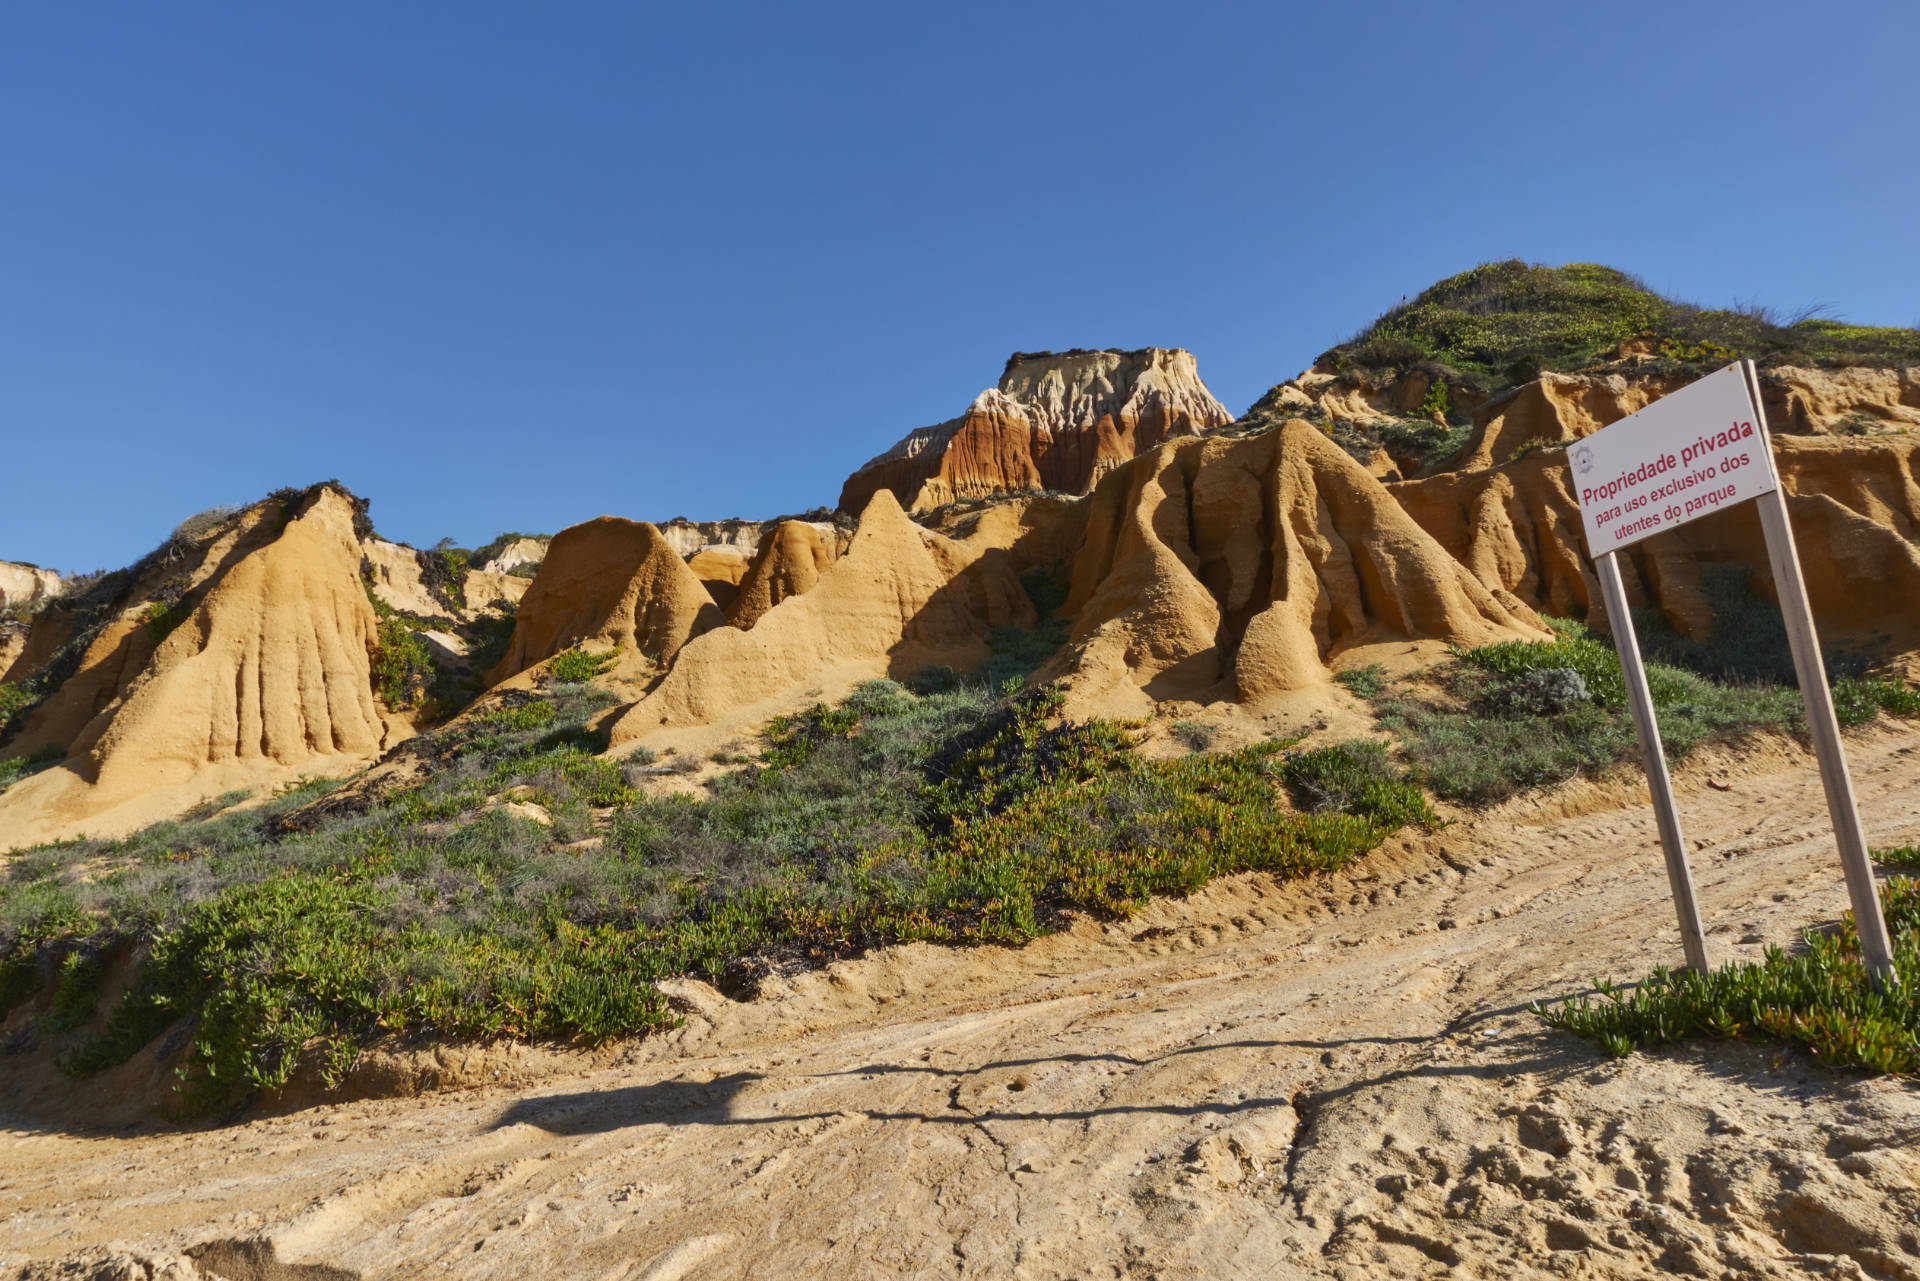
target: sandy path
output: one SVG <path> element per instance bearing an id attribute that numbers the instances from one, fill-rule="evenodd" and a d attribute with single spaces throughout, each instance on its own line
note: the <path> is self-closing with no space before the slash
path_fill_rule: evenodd
<path id="1" fill-rule="evenodd" d="M 1650 811 L 1633 805 L 1571 818 L 1519 807 L 1381 850 L 1353 873 L 1292 885 L 1241 877 L 1117 926 L 1087 922 L 1017 952 L 904 948 L 807 976 L 747 1005 L 689 986 L 687 1028 L 630 1050 L 618 1065 L 526 1087 L 329 1105 L 215 1130 L 91 1136 L 17 1122 L 0 1133 L 0 1276 L 35 1259 L 32 1276 L 583 1278 L 598 1281 L 771 1277 L 1639 1276 L 1665 1269 L 1705 1276 L 1920 1276 L 1920 1089 L 1821 1070 L 1802 1053 L 1721 1045 L 1611 1062 L 1526 1015 L 1526 1003 L 1680 954 Z M 1768 772 L 1736 775 L 1729 793 L 1690 787 L 1682 804 L 1716 960 L 1791 941 L 1801 923 L 1837 917 L 1846 903 L 1812 763 L 1774 752 Z M 1920 837 L 1920 736 L 1883 731 L 1851 746 L 1869 836 L 1880 844 Z M 169 1252 L 201 1246 L 198 1269 Z"/>

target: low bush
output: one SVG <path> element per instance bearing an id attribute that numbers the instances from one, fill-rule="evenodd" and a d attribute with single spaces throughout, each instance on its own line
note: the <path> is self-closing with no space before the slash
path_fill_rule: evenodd
<path id="1" fill-rule="evenodd" d="M 1057 615 L 1067 596 L 1066 586 L 1044 571 L 1029 571 L 1020 580 L 1035 608 L 1037 620 L 1032 628 L 1003 627 L 991 629 L 988 637 L 992 655 L 973 675 L 974 681 L 998 688 L 1011 681 L 1023 683 L 1046 663 L 1067 642 L 1069 629 L 1067 622 Z"/>
<path id="2" fill-rule="evenodd" d="M 1441 824 L 1423 793 L 1390 762 L 1383 744 L 1366 740 L 1351 740 L 1341 745 L 1290 755 L 1283 764 L 1280 775 L 1310 813 L 1344 813 L 1371 819 L 1392 830 L 1412 824 L 1434 829 Z"/>
<path id="3" fill-rule="evenodd" d="M 122 947 L 135 967 L 129 992 L 101 1018 L 76 977 L 62 1006 L 76 1026 L 63 1062 L 78 1073 L 120 1062 L 183 1016 L 197 1017 L 185 1064 L 193 1104 L 210 1109 L 281 1082 L 304 1060 L 336 1081 L 368 1038 L 403 1028 L 445 1036 L 607 1039 L 671 1022 L 654 980 L 692 972 L 734 990 L 775 966 L 814 966 L 886 941 L 1018 942 L 1048 929 L 1063 909 L 1129 913 L 1154 894 L 1187 892 L 1222 873 L 1263 868 L 1284 876 L 1339 866 L 1378 844 L 1402 823 L 1431 821 L 1372 748 L 1333 748 L 1290 763 L 1279 743 L 1167 762 L 1136 757 L 1125 726 L 1056 721 L 1060 696 L 1047 688 L 1011 696 L 965 680 L 929 694 L 890 681 L 864 685 L 840 708 L 817 708 L 770 730 L 762 760 L 715 778 L 705 796 L 641 794 L 587 729 L 611 697 L 580 682 L 503 695 L 497 706 L 414 740 L 421 780 L 383 799 L 308 809 L 324 782 L 201 821 L 165 823 L 117 841 L 74 841 L 24 852 L 0 871 L 0 1001 L 11 1002 Z M 1287 787 L 1359 775 L 1358 787 L 1309 814 L 1284 804 Z M 550 829 L 488 805 L 507 792 L 546 807 Z"/>
<path id="4" fill-rule="evenodd" d="M 1388 676 L 1384 666 L 1377 662 L 1358 668 L 1349 668 L 1335 673 L 1335 679 L 1352 694 L 1363 699 L 1374 699 L 1384 693 L 1388 683 Z"/>
<path id="5" fill-rule="evenodd" d="M 1880 992 L 1869 981 L 1850 913 L 1836 931 L 1804 930 L 1797 954 L 1772 946 L 1760 962 L 1735 964 L 1709 973 L 1658 970 L 1636 987 L 1623 989 L 1597 979 L 1597 997 L 1574 997 L 1550 1007 L 1531 1007 L 1546 1024 L 1588 1037 L 1615 1057 L 1693 1037 L 1770 1039 L 1805 1044 L 1827 1064 L 1890 1073 L 1920 1072 L 1920 882 L 1895 877 L 1881 888 L 1882 907 L 1895 940 L 1898 983 Z"/>
<path id="6" fill-rule="evenodd" d="M 453 544 L 452 539 L 442 539 L 432 550 L 415 552 L 423 586 L 439 604 L 458 614 L 466 609 L 464 586 L 473 553 Z"/>
<path id="7" fill-rule="evenodd" d="M 1169 735 L 1191 751 L 1204 751 L 1211 745 L 1214 735 L 1213 729 L 1205 724 L 1189 720 L 1176 721 L 1171 727 Z"/>
<path id="8" fill-rule="evenodd" d="M 1557 638 L 1549 642 L 1505 642 L 1457 652 L 1454 664 L 1438 671 L 1439 693 L 1408 692 L 1374 700 L 1377 723 L 1402 737 L 1404 754 L 1419 779 L 1438 796 L 1473 804 L 1494 803 L 1527 789 L 1555 784 L 1637 758 L 1640 749 L 1625 698 L 1624 678 L 1614 649 L 1573 620 L 1549 619 Z M 1702 744 L 1768 730 L 1805 736 L 1804 704 L 1796 687 L 1740 677 L 1753 669 L 1749 653 L 1715 654 L 1648 620 L 1644 628 L 1656 638 L 1646 649 L 1698 664 L 1724 678 L 1649 660 L 1646 669 L 1664 750 L 1676 762 Z M 1843 725 L 1858 725 L 1878 714 L 1920 716 L 1920 691 L 1901 682 L 1843 677 L 1833 684 L 1837 712 Z"/>
<path id="9" fill-rule="evenodd" d="M 1512 716 L 1538 716 L 1562 714 L 1592 698 L 1582 674 L 1572 667 L 1543 667 L 1524 671 L 1500 688 L 1497 699 L 1502 711 Z"/>
<path id="10" fill-rule="evenodd" d="M 1920 872 L 1920 848 L 1912 845 L 1886 849 L 1880 849 L 1872 851 L 1873 860 L 1886 868 Z"/>
<path id="11" fill-rule="evenodd" d="M 1832 691 L 1837 720 L 1844 726 L 1856 726 L 1870 721 L 1880 712 L 1907 718 L 1920 716 L 1920 690 L 1896 680 L 1842 679 L 1833 683 Z"/>
<path id="12" fill-rule="evenodd" d="M 571 684 L 582 684 L 592 680 L 619 661 L 619 650 L 596 654 L 575 647 L 553 657 L 548 666 L 547 672 L 554 680 Z"/>
<path id="13" fill-rule="evenodd" d="M 371 660 L 371 680 L 373 687 L 389 708 L 397 710 L 418 707 L 424 700 L 435 675 L 435 669 L 430 652 L 409 621 L 379 600 L 369 588 L 368 597 L 373 603 L 377 619 L 376 641 Z"/>
<path id="14" fill-rule="evenodd" d="M 157 645 L 182 624 L 191 612 L 182 604 L 177 603 L 169 605 L 156 600 L 148 604 L 143 616 L 143 620 L 153 644 Z"/>
<path id="15" fill-rule="evenodd" d="M 1550 670 L 1571 672 L 1579 677 L 1589 698 L 1605 707 L 1618 708 L 1627 704 L 1624 679 L 1618 657 L 1611 644 L 1589 636 L 1574 637 L 1564 636 L 1551 642 L 1502 642 L 1464 651 L 1460 656 L 1472 666 L 1507 679 L 1509 683 L 1528 674 Z M 1683 701 L 1689 689 L 1683 674 L 1658 665 L 1647 666 L 1648 685 L 1657 708 Z"/>

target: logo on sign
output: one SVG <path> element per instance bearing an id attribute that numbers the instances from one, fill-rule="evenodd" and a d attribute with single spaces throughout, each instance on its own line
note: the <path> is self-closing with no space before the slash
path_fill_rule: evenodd
<path id="1" fill-rule="evenodd" d="M 1588 446 L 1583 444 L 1576 447 L 1572 452 L 1572 461 L 1576 472 L 1581 476 L 1585 476 L 1591 472 L 1594 466 L 1594 458 L 1592 449 Z"/>

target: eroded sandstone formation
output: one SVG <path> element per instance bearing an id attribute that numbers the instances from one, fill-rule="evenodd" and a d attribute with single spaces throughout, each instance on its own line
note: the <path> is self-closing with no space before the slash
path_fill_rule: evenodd
<path id="1" fill-rule="evenodd" d="M 1816 619 L 1828 633 L 1880 633 L 1896 654 L 1920 648 L 1920 437 L 1776 436 L 1772 442 Z M 1570 483 L 1564 450 L 1544 450 L 1499 466 L 1451 472 L 1386 487 L 1395 500 L 1486 587 L 1507 591 L 1545 613 L 1587 617 L 1604 628 L 1604 607 L 1584 547 L 1578 503 Z M 1770 599 L 1775 591 L 1757 516 L 1750 504 L 1700 519 L 1637 544 L 1623 557 L 1630 598 L 1636 605 L 1658 606 L 1675 629 L 1695 640 L 1713 639 L 1713 610 L 1702 589 L 1702 566 L 1726 563 L 1745 567 L 1747 584 Z"/>
<path id="2" fill-rule="evenodd" d="M 748 569 L 748 561 L 736 548 L 726 545 L 702 547 L 687 559 L 688 567 L 702 583 L 717 606 L 726 613 L 739 594 L 741 582 Z"/>
<path id="3" fill-rule="evenodd" d="M 856 471 L 844 485 L 838 508 L 844 512 L 862 511 L 872 495 L 884 488 L 915 511 L 963 498 L 1034 489 L 1084 493 L 1106 472 L 1172 437 L 1196 435 L 1234 420 L 1201 382 L 1193 356 L 1184 350 L 1149 348 L 1130 352 L 1113 350 L 1013 355 L 997 386 L 981 393 L 961 418 L 915 431 Z"/>
<path id="4" fill-rule="evenodd" d="M 1475 429 L 1464 452 L 1450 464 L 1455 469 L 1486 468 L 1508 460 L 1529 445 L 1568 442 L 1596 431 L 1692 381 L 1694 375 L 1639 371 L 1628 365 L 1618 370 L 1580 374 L 1542 373 L 1539 378 L 1484 406 L 1475 417 Z M 1920 369 L 1841 368 L 1820 370 L 1778 365 L 1761 371 L 1761 391 L 1769 427 L 1776 436 L 1844 434 L 1865 437 L 1920 428 Z"/>
<path id="5" fill-rule="evenodd" d="M 117 830 L 152 820 L 222 789 L 257 786 L 298 773 L 342 773 L 377 756 L 393 734 L 371 690 L 370 664 L 378 626 L 362 585 L 354 501 L 326 484 L 295 497 L 256 504 L 220 524 L 197 543 L 156 552 L 115 595 L 78 603 L 91 613 L 46 612 L 48 635 L 67 637 L 48 660 L 72 671 L 26 719 L 3 748 L 11 756 L 64 748 L 65 764 L 25 779 L 0 796 L 0 825 L 15 842 L 57 829 Z"/>
<path id="6" fill-rule="evenodd" d="M 914 525 L 890 493 L 882 491 L 870 500 L 846 554 L 823 570 L 811 588 L 780 600 L 746 627 L 723 627 L 694 638 L 679 652 L 665 678 L 614 725 L 614 745 L 641 739 L 654 730 L 747 717 L 809 689 L 824 697 L 870 677 L 905 674 L 934 663 L 967 669 L 988 657 L 987 621 L 969 608 L 969 590 L 953 586 L 954 576 L 931 547 L 943 537 Z"/>
<path id="7" fill-rule="evenodd" d="M 674 549 L 685 558 L 690 558 L 706 548 L 728 547 L 751 560 L 764 538 L 779 526 L 792 520 L 809 525 L 819 536 L 823 545 L 836 557 L 843 552 L 852 535 L 850 526 L 831 520 L 813 520 L 801 518 L 779 518 L 765 521 L 753 521 L 736 519 L 698 522 L 678 519 L 658 525 L 661 534 Z"/>
<path id="8" fill-rule="evenodd" d="M 428 619 L 469 620 L 492 609 L 513 607 L 526 592 L 530 580 L 496 570 L 470 569 L 460 577 L 457 596 L 451 585 L 449 569 L 435 561 L 436 553 L 369 537 L 361 541 L 372 590 L 389 608 Z"/>
<path id="9" fill-rule="evenodd" d="M 815 699 L 836 699 L 862 680 L 934 664 L 970 670 L 1049 610 L 1068 639 L 1037 676 L 1064 684 L 1073 714 L 1148 715 L 1159 702 L 1260 702 L 1325 684 L 1334 666 L 1418 645 L 1545 637 L 1541 615 L 1579 616 L 1606 627 L 1566 472 L 1564 447 L 1681 385 L 1671 368 L 1621 362 L 1580 376 L 1549 374 L 1475 407 L 1468 444 L 1404 482 L 1393 457 L 1356 461 L 1341 423 L 1417 415 L 1432 390 L 1419 370 L 1372 390 L 1319 371 L 1274 389 L 1231 434 L 1184 351 L 1020 356 L 962 419 L 913 436 L 847 482 L 861 519 L 670 526 L 603 516 L 502 555 L 540 554 L 533 580 L 476 569 L 455 604 L 441 559 L 373 538 L 356 500 L 328 484 L 189 525 L 131 570 L 0 620 L 0 680 L 31 686 L 38 700 L 6 726 L 0 756 L 66 751 L 66 763 L 0 794 L 13 839 L 132 826 L 237 784 L 356 766 L 413 731 L 371 692 L 381 626 L 367 595 L 421 620 L 414 625 L 448 672 L 463 667 L 476 611 L 524 593 L 505 656 L 484 679 L 508 682 L 576 644 L 626 654 L 607 682 L 633 700 L 613 723 L 617 749 L 688 728 L 711 727 L 717 743 Z M 1819 621 L 1831 640 L 1920 669 L 1920 370 L 1774 368 L 1763 376 L 1775 448 Z M 1641 542 L 1624 556 L 1629 595 L 1696 641 L 1712 641 L 1727 566 L 1763 596 L 1773 592 L 1755 513 L 1742 507 Z"/>
<path id="10" fill-rule="evenodd" d="M 497 545 L 483 561 L 473 567 L 476 572 L 505 575 L 514 570 L 529 566 L 536 567 L 541 563 L 551 540 L 546 538 L 517 538 Z"/>
<path id="11" fill-rule="evenodd" d="M 23 563 L 0 561 L 0 608 L 27 604 L 60 594 L 62 580 L 58 572 Z"/>
<path id="12" fill-rule="evenodd" d="M 762 541 L 739 585 L 737 594 L 727 611 L 728 623 L 743 629 L 749 628 L 781 601 L 810 591 L 836 559 L 814 525 L 796 521 L 783 522 Z"/>
<path id="13" fill-rule="evenodd" d="M 521 600 L 507 654 L 488 676 L 494 684 L 583 641 L 622 648 L 663 660 L 672 658 L 690 639 L 722 624 L 721 612 L 698 577 L 653 524 L 606 515 L 559 532 L 551 542 L 539 573 Z"/>
<path id="14" fill-rule="evenodd" d="M 1508 592 L 1483 584 L 1391 500 L 1382 485 L 1309 423 L 1294 422 L 1251 440 L 1172 442 L 1104 480 L 1091 498 L 1084 540 L 1075 557 L 1067 613 L 1074 619 L 1070 650 L 1053 667 L 1083 696 L 1132 684 L 1153 698 L 1253 700 L 1327 681 L 1327 660 L 1354 646 L 1388 640 L 1440 639 L 1465 645 L 1546 635 L 1534 612 Z"/>

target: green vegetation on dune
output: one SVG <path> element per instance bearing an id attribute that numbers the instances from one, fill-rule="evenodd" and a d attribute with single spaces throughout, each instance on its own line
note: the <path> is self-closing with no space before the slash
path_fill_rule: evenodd
<path id="1" fill-rule="evenodd" d="M 1367 672 L 1348 674 L 1347 685 L 1367 690 L 1379 725 L 1397 734 L 1414 777 L 1438 796 L 1467 804 L 1485 804 L 1635 760 L 1640 752 L 1614 647 L 1574 620 L 1548 619 L 1559 635 L 1551 642 L 1506 642 L 1458 651 L 1428 687 L 1390 686 Z M 1686 641 L 1650 612 L 1637 615 L 1662 741 L 1670 760 L 1679 760 L 1701 745 L 1763 731 L 1805 735 L 1804 705 L 1787 664 L 1783 679 L 1778 655 L 1736 638 L 1723 647 Z M 1920 717 L 1920 691 L 1897 680 L 1861 678 L 1857 657 L 1835 654 L 1829 664 L 1836 710 L 1844 727 L 1863 725 L 1879 715 Z"/>
<path id="2" fill-rule="evenodd" d="M 1605 980 L 1596 981 L 1597 997 L 1573 997 L 1551 1007 L 1534 1006 L 1534 1012 L 1547 1024 L 1592 1039 L 1616 1057 L 1692 1037 L 1766 1039 L 1805 1044 L 1827 1064 L 1906 1074 L 1920 1071 L 1920 881 L 1894 876 L 1881 887 L 1882 906 L 1894 941 L 1897 983 L 1880 992 L 1869 982 L 1850 912 L 1834 930 L 1804 930 L 1798 951 L 1769 947 L 1761 961 L 1729 965 L 1709 973 L 1657 970 L 1635 988 L 1620 988 Z M 1909 867 L 1910 848 L 1882 861 Z"/>
<path id="3" fill-rule="evenodd" d="M 1660 359 L 1677 366 L 1714 367 L 1743 356 L 1774 364 L 1920 364 L 1920 329 L 1849 325 L 1817 317 L 1783 323 L 1762 308 L 1706 309 L 1664 298 L 1633 277 L 1604 265 L 1570 264 L 1557 268 L 1510 260 L 1484 264 L 1434 284 L 1410 301 L 1388 311 L 1355 338 L 1331 349 L 1320 358 L 1353 378 L 1429 366 L 1437 381 L 1487 391 L 1528 381 L 1543 369 L 1574 370 L 1607 360 L 1628 339 L 1646 336 Z"/>
<path id="4" fill-rule="evenodd" d="M 329 788 L 317 783 L 242 811 L 156 826 L 124 840 L 68 842 L 15 855 L 0 880 L 0 997 L 9 1005 L 52 988 L 54 1009 L 36 1021 L 46 1036 L 89 1024 L 107 957 L 130 957 L 132 985 L 90 1032 L 67 1031 L 64 1066 L 82 1074 L 122 1061 L 184 1015 L 198 1017 L 186 1066 L 192 1101 L 211 1108 L 284 1081 L 301 1060 L 337 1078 L 368 1038 L 405 1028 L 444 1036 L 608 1039 L 671 1022 L 655 980 L 691 973 L 738 991 L 775 967 L 812 965 L 895 940 L 1017 943 L 1044 931 L 1063 909 L 1129 914 L 1154 894 L 1190 892 L 1218 874 L 1257 869 L 1290 876 L 1345 865 L 1405 824 L 1437 822 L 1421 795 L 1368 745 L 1289 756 L 1282 742 L 1164 762 L 1139 758 L 1123 725 L 1059 722 L 1057 691 L 1006 694 L 937 673 L 917 691 L 885 680 L 864 686 L 840 708 L 819 707 L 771 726 L 761 760 L 717 780 L 706 797 L 647 795 L 640 782 L 671 767 L 602 759 L 589 726 L 611 699 L 589 685 L 552 682 L 414 741 L 425 777 L 359 812 L 301 808 Z M 550 827 L 503 807 L 504 800 L 543 806 Z"/>
<path id="5" fill-rule="evenodd" d="M 1882 866 L 1894 870 L 1920 872 L 1920 847 L 1909 845 L 1900 847 L 1874 851 L 1873 858 Z"/>
<path id="6" fill-rule="evenodd" d="M 15 782 L 64 759 L 67 754 L 66 749 L 56 746 L 49 746 L 28 754 L 0 760 L 0 793 L 4 791 Z"/>
<path id="7" fill-rule="evenodd" d="M 363 588 L 377 619 L 375 643 L 370 658 L 370 685 L 390 709 L 415 710 L 426 721 L 442 720 L 473 702 L 482 690 L 482 674 L 500 661 L 511 638 L 513 623 L 511 608 L 497 607 L 465 621 L 429 618 L 397 610 L 385 602 L 376 591 L 368 566 L 363 563 Z M 464 673 L 439 662 L 421 633 L 442 628 L 458 636 L 467 645 Z"/>

